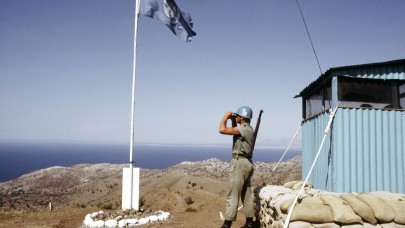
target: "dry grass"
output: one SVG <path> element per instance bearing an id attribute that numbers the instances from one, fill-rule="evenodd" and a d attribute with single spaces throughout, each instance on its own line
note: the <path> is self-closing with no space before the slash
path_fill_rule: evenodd
<path id="1" fill-rule="evenodd" d="M 5 209 L 0 210 L 0 227 L 3 228 L 17 227 L 22 228 L 57 228 L 78 227 L 82 224 L 85 215 L 95 210 L 95 208 L 89 208 L 85 209 L 81 208 L 68 208 L 59 208 L 51 211 L 47 210 L 3 210 Z"/>

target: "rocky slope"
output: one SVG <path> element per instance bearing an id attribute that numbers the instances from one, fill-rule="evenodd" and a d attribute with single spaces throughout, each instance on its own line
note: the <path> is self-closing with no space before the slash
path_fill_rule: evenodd
<path id="1" fill-rule="evenodd" d="M 0 206 L 8 208 L 35 208 L 47 206 L 50 201 L 56 206 L 76 205 L 80 207 L 93 206 L 99 206 L 105 203 L 113 203 L 112 207 L 119 207 L 120 202 L 122 170 L 126 165 L 120 164 L 80 164 L 69 167 L 52 167 L 36 171 L 7 182 L 0 183 Z M 172 191 L 187 189 L 197 189 L 221 195 L 225 194 L 228 177 L 229 162 L 213 158 L 207 160 L 195 162 L 183 162 L 169 168 L 158 170 L 141 169 L 141 195 L 156 189 L 165 188 Z M 299 156 L 279 164 L 275 173 L 271 173 L 275 163 L 266 163 L 258 162 L 254 164 L 255 168 L 253 179 L 253 185 L 268 184 L 282 184 L 288 181 L 299 179 L 301 174 L 301 160 Z"/>
<path id="2" fill-rule="evenodd" d="M 80 164 L 68 167 L 52 167 L 36 171 L 7 182 L 0 183 L 0 220 L 5 221 L 12 218 L 3 212 L 10 210 L 14 211 L 31 212 L 48 210 L 50 201 L 54 210 L 70 210 L 66 208 L 76 208 L 66 214 L 80 213 L 78 211 L 99 210 L 112 210 L 121 208 L 121 198 L 122 168 L 128 166 L 123 164 Z M 228 179 L 229 161 L 224 161 L 217 159 L 209 159 L 204 161 L 192 162 L 183 162 L 171 167 L 162 170 L 142 169 L 140 173 L 141 178 L 140 191 L 142 208 L 149 211 L 162 210 L 177 213 L 176 218 L 182 218 L 180 222 L 174 223 L 174 227 L 180 227 L 191 222 L 197 227 L 205 224 L 205 218 L 218 217 L 218 212 L 224 208 Z M 297 180 L 301 178 L 301 157 L 296 157 L 287 161 L 280 163 L 276 171 L 272 172 L 275 163 L 266 163 L 258 162 L 254 164 L 255 170 L 253 177 L 253 185 L 258 186 L 264 183 L 269 184 L 282 184 L 292 180 Z M 174 222 L 170 220 L 166 225 Z M 196 212 L 190 214 L 184 212 Z M 187 218 L 193 220 L 187 222 Z M 27 227 L 33 227 L 32 223 Z"/>

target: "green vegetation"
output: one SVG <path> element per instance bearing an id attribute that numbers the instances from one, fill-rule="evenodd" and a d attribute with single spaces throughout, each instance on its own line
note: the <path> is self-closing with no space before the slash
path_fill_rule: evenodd
<path id="1" fill-rule="evenodd" d="M 103 202 L 105 203 L 100 202 L 96 204 L 97 207 L 103 209 L 108 210 L 112 210 L 113 208 L 113 204 L 110 202 Z"/>
<path id="2" fill-rule="evenodd" d="M 194 202 L 191 196 L 188 196 L 185 200 L 188 206 L 189 205 L 190 205 L 194 203 Z"/>
<path id="3" fill-rule="evenodd" d="M 140 196 L 139 201 L 139 206 L 140 208 L 144 206 L 146 200 L 145 200 L 143 196 Z"/>

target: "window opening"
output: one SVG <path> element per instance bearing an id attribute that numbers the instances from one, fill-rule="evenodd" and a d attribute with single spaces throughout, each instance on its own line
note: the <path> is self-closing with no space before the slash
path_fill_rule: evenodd
<path id="1" fill-rule="evenodd" d="M 328 85 L 327 86 L 327 88 L 322 88 L 313 93 L 313 94 L 306 99 L 305 100 L 305 108 L 306 112 L 304 118 L 308 118 L 318 114 L 330 108 L 331 102 L 331 80 L 330 80 L 324 84 Z"/>
<path id="2" fill-rule="evenodd" d="M 364 79 L 360 79 L 341 77 L 339 80 L 338 92 L 339 100 L 339 106 L 348 107 L 377 108 L 375 109 L 392 108 L 401 108 L 399 102 L 400 94 L 399 81 L 376 80 Z"/>

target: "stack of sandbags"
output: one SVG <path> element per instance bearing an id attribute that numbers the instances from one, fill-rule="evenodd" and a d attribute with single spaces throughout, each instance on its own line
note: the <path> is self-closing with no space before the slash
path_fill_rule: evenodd
<path id="1" fill-rule="evenodd" d="M 300 196 L 291 216 L 289 227 L 301 227 L 299 228 L 312 227 L 320 228 L 347 227 L 355 228 L 358 227 L 381 227 L 385 228 L 398 227 L 405 227 L 405 195 L 386 192 L 375 192 L 363 194 L 359 194 L 355 193 L 351 194 L 339 194 L 313 189 L 309 183 Z M 289 210 L 297 194 L 302 186 L 302 182 L 291 182 L 281 186 L 261 186 L 259 194 L 255 194 L 258 199 L 255 199 L 257 204 L 255 209 L 260 208 L 257 212 L 257 217 L 260 221 L 261 227 L 283 227 L 285 221 Z"/>

